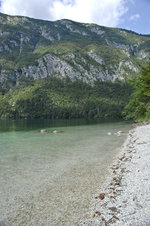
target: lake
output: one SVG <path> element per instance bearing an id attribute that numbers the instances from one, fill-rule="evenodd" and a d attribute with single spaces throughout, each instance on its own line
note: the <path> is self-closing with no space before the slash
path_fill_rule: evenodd
<path id="1" fill-rule="evenodd" d="M 103 122 L 95 120 L 58 120 L 54 121 L 48 120 L 23 120 L 13 121 L 1 120 L 0 123 L 0 221 L 12 223 L 10 225 L 25 226 L 30 225 L 35 226 L 40 225 L 78 225 L 81 219 L 88 210 L 90 201 L 98 188 L 100 187 L 106 176 L 110 165 L 126 138 L 127 133 L 131 127 L 131 123 L 123 122 Z M 58 129 L 64 132 L 56 134 L 50 133 L 40 133 L 39 129 L 47 129 L 51 130 Z M 121 136 L 116 136 L 115 133 L 121 130 L 126 133 Z"/>

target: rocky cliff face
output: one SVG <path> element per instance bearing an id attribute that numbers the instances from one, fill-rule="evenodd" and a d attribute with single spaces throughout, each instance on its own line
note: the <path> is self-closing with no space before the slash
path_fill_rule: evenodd
<path id="1" fill-rule="evenodd" d="M 82 78 L 85 82 L 89 82 L 99 78 L 103 80 L 115 80 L 116 78 L 123 79 L 127 77 L 133 76 L 139 72 L 142 66 L 144 66 L 150 55 L 150 36 L 143 36 L 130 31 L 104 27 L 93 24 L 84 24 L 66 20 L 62 20 L 54 22 L 45 21 L 22 17 L 14 17 L 2 14 L 0 14 L 0 82 L 3 83 L 9 79 L 13 79 L 17 80 L 20 76 L 32 77 L 35 79 L 39 79 L 54 75 L 61 77 L 69 76 L 71 78 Z"/>

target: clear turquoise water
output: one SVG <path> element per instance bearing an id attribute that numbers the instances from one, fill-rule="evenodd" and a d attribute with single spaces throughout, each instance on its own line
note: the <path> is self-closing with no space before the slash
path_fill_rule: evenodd
<path id="1" fill-rule="evenodd" d="M 0 186 L 0 218 L 4 221 L 10 222 L 15 225 L 77 225 L 79 221 L 88 209 L 92 196 L 103 181 L 107 173 L 108 168 L 111 163 L 114 156 L 118 153 L 120 148 L 126 137 L 125 135 L 118 137 L 114 134 L 120 130 L 127 132 L 131 128 L 131 124 L 123 122 L 103 122 L 79 120 L 69 121 L 61 121 L 37 120 L 35 121 L 0 121 Z M 43 128 L 63 130 L 65 132 L 59 134 L 47 133 L 42 134 L 38 131 Z M 113 134 L 110 136 L 106 135 L 109 131 Z"/>

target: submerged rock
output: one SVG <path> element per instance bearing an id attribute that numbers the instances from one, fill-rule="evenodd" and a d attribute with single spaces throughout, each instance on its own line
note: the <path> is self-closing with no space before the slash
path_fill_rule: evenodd
<path id="1" fill-rule="evenodd" d="M 51 132 L 55 134 L 65 132 L 61 130 L 54 130 Z"/>
<path id="2" fill-rule="evenodd" d="M 46 129 L 41 129 L 40 132 L 43 133 L 48 133 L 48 130 Z"/>
<path id="3" fill-rule="evenodd" d="M 115 133 L 115 135 L 120 136 L 126 133 L 123 131 L 117 131 L 119 132 Z"/>
<path id="4" fill-rule="evenodd" d="M 65 131 L 59 130 L 54 129 L 56 130 L 54 130 L 42 129 L 41 128 L 40 133 L 54 133 L 55 134 L 64 132 Z"/>

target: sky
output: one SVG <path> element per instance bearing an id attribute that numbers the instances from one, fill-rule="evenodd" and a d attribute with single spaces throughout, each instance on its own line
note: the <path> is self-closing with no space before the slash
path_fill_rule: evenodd
<path id="1" fill-rule="evenodd" d="M 150 0 L 0 0 L 0 12 L 11 15 L 15 15 L 28 16 L 34 18 L 48 20 L 53 21 L 61 19 L 70 19 L 79 22 L 90 23 L 94 23 L 100 25 L 111 27 L 115 27 L 122 28 L 134 31 L 141 34 L 150 34 Z"/>

